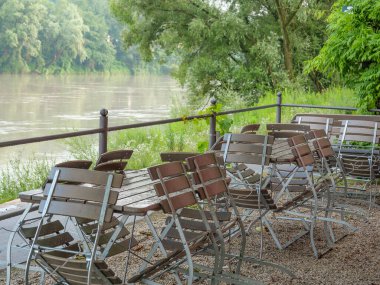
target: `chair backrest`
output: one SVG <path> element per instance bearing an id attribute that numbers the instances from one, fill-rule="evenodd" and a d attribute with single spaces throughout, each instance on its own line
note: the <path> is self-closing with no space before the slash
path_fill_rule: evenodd
<path id="1" fill-rule="evenodd" d="M 380 132 L 379 128 L 380 124 L 379 122 L 366 121 L 358 120 L 347 120 L 342 122 L 342 127 L 340 132 L 339 141 L 340 145 L 347 143 L 351 144 L 350 143 L 354 141 L 357 142 L 364 142 L 369 143 L 373 145 L 379 142 Z"/>
<path id="2" fill-rule="evenodd" d="M 164 152 L 160 153 L 161 162 L 170 162 L 179 161 L 183 162 L 187 159 L 186 158 L 198 155 L 200 153 L 192 152 Z"/>
<path id="3" fill-rule="evenodd" d="M 316 152 L 319 158 L 328 158 L 335 157 L 335 153 L 333 149 L 330 141 L 327 136 L 326 132 L 322 129 L 323 130 L 313 130 L 309 132 L 309 136 L 312 142 Z"/>
<path id="4" fill-rule="evenodd" d="M 242 128 L 240 133 L 247 134 L 256 134 L 260 127 L 260 124 L 251 124 L 247 125 Z"/>
<path id="5" fill-rule="evenodd" d="M 265 135 L 245 134 L 225 134 L 224 137 L 224 141 L 222 145 L 222 148 L 224 163 L 243 163 L 261 165 L 268 165 L 270 161 L 270 157 L 272 150 L 272 146 L 274 141 L 274 137 Z"/>
<path id="6" fill-rule="evenodd" d="M 296 116 L 293 122 L 299 124 L 309 125 L 311 130 L 318 130 L 323 129 L 329 136 L 331 133 L 334 122 L 334 119 L 332 118 L 325 117 L 309 116 Z"/>
<path id="7" fill-rule="evenodd" d="M 123 176 L 119 174 L 114 174 L 82 169 L 64 168 L 58 168 L 54 167 L 50 172 L 47 183 L 45 185 L 43 191 L 44 198 L 40 204 L 39 211 L 46 214 L 59 215 L 96 220 L 102 219 L 105 222 L 110 222 L 112 217 L 113 211 L 112 206 L 116 204 L 119 192 L 110 188 L 120 188 L 123 180 Z M 103 217 L 100 217 L 102 207 L 105 200 L 108 205 Z"/>
<path id="8" fill-rule="evenodd" d="M 189 170 L 192 174 L 193 183 L 197 185 L 202 185 L 202 187 L 198 188 L 197 191 L 201 199 L 212 198 L 228 191 L 228 188 L 226 180 L 226 171 L 218 164 L 218 160 L 215 153 L 206 153 L 194 157 L 190 157 L 186 159 Z"/>
<path id="9" fill-rule="evenodd" d="M 132 156 L 133 152 L 133 150 L 114 150 L 116 151 L 112 151 L 101 154 L 96 163 L 94 170 L 101 171 L 113 171 L 120 172 L 124 170 L 127 164 L 127 160 Z"/>
<path id="10" fill-rule="evenodd" d="M 55 164 L 55 167 L 70 168 L 87 169 L 89 169 L 92 164 L 92 161 L 88 160 L 69 160 L 71 161 L 66 161 L 59 163 Z"/>
<path id="11" fill-rule="evenodd" d="M 153 181 L 160 180 L 153 185 L 158 197 L 162 197 L 165 196 L 165 199 L 161 199 L 160 202 L 162 208 L 165 213 L 171 213 L 175 214 L 177 210 L 197 203 L 194 190 L 186 174 L 186 170 L 182 162 L 171 162 L 148 168 L 148 173 Z"/>
<path id="12" fill-rule="evenodd" d="M 304 167 L 302 168 L 307 169 L 307 166 L 315 164 L 315 160 L 312 152 L 304 135 L 298 135 L 288 139 L 288 143 L 291 148 L 293 154 L 295 158 L 296 162 L 299 167 Z"/>
<path id="13" fill-rule="evenodd" d="M 278 124 L 267 124 L 266 126 L 268 134 L 272 136 L 277 139 L 283 139 L 292 137 L 300 134 L 304 134 L 311 130 L 309 125 L 301 124 L 290 124 L 280 123 Z"/>

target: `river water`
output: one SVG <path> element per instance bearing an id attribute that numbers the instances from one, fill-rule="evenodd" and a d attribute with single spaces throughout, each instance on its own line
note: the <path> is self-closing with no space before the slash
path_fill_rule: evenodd
<path id="1" fill-rule="evenodd" d="M 109 126 L 168 118 L 172 98 L 181 95 L 183 91 L 174 80 L 169 77 L 159 76 L 133 76 L 119 75 L 115 76 L 87 75 L 80 75 L 60 77 L 51 76 L 47 77 L 30 75 L 0 75 L 0 141 L 4 141 L 83 130 L 98 127 L 99 121 L 99 110 L 105 108 L 109 110 Z M 4 166 L 9 160 L 16 157 L 39 156 L 48 155 L 60 159 L 66 158 L 67 153 L 63 144 L 55 141 L 0 148 L 0 165 Z"/>

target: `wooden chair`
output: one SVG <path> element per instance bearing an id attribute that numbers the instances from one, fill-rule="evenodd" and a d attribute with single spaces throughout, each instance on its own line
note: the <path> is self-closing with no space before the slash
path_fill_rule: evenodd
<path id="1" fill-rule="evenodd" d="M 348 190 L 351 191 L 350 195 L 355 196 L 366 191 L 369 192 L 369 198 L 371 204 L 373 196 L 371 185 L 374 185 L 377 189 L 377 179 L 380 178 L 380 164 L 379 160 L 380 156 L 380 150 L 378 146 L 380 139 L 380 124 L 377 122 L 362 121 L 354 120 L 348 120 L 343 122 L 338 142 L 338 158 L 340 159 L 344 173 L 348 180 L 362 183 L 362 187 L 353 186 L 352 183 L 348 183 Z"/>
<path id="2" fill-rule="evenodd" d="M 55 164 L 55 167 L 70 168 L 87 169 L 89 169 L 92 164 L 92 161 L 88 160 L 69 160 L 71 161 L 66 161 L 59 163 Z"/>
<path id="3" fill-rule="evenodd" d="M 127 162 L 133 154 L 133 150 L 114 150 L 116 151 L 111 151 L 101 154 L 97 161 L 95 165 L 94 170 L 101 171 L 114 171 L 120 173 L 122 173 L 127 165 Z"/>
<path id="4" fill-rule="evenodd" d="M 326 134 L 330 137 L 334 123 L 334 119 L 332 118 L 327 117 L 309 116 L 304 116 L 300 115 L 293 118 L 292 123 L 308 125 L 310 126 L 310 130 L 324 130 Z"/>
<path id="5" fill-rule="evenodd" d="M 152 266 L 145 269 L 138 275 L 127 281 L 133 283 L 145 279 L 159 276 L 170 268 L 176 277 L 176 284 L 183 284 L 178 276 L 179 271 L 185 273 L 187 279 L 186 284 L 192 284 L 195 280 L 200 281 L 204 279 L 210 280 L 212 284 L 218 284 L 224 282 L 238 284 L 261 284 L 261 283 L 237 274 L 229 273 L 224 275 L 221 261 L 224 255 L 224 238 L 221 232 L 220 223 L 229 220 L 231 216 L 229 212 L 217 213 L 210 207 L 208 211 L 204 211 L 199 202 L 200 185 L 195 185 L 189 180 L 186 169 L 183 163 L 179 162 L 173 162 L 156 166 L 148 169 L 153 181 L 159 181 L 154 186 L 158 196 L 162 197 L 161 204 L 163 210 L 168 216 L 165 222 L 166 225 L 162 231 L 160 238 L 162 243 L 167 251 L 164 258 L 160 260 Z M 194 262 L 193 257 L 200 253 L 207 253 L 210 249 L 212 252 L 211 258 L 215 259 L 211 268 Z M 217 188 L 210 185 L 206 185 L 202 184 L 204 195 L 214 195 L 226 188 Z M 186 264 L 186 269 L 180 267 L 179 264 Z M 157 246 L 152 249 L 156 250 Z M 198 188 L 197 192 L 194 188 Z"/>
<path id="6" fill-rule="evenodd" d="M 23 269 L 25 267 L 21 264 L 12 262 L 12 249 L 16 248 L 20 249 L 21 248 L 27 249 L 33 238 L 37 228 L 37 226 L 25 226 L 30 222 L 35 222 L 35 219 L 26 219 L 26 214 L 24 218 L 25 219 L 21 219 L 18 226 L 10 236 L 8 241 L 7 252 L 7 277 L 6 284 L 9 285 L 11 281 L 11 273 L 12 267 L 17 267 Z M 57 235 L 58 236 L 63 234 L 65 228 L 60 220 L 54 220 L 45 224 L 44 225 L 40 237 L 41 241 L 44 237 L 48 238 L 52 238 Z M 72 168 L 85 169 L 89 169 L 93 161 L 83 160 L 71 160 L 59 163 L 54 166 L 59 167 Z M 20 236 L 23 243 L 17 245 L 13 245 L 13 240 L 15 239 L 16 235 Z M 42 270 L 41 275 L 41 282 L 44 282 L 44 273 Z M 40 267 L 39 269 L 34 267 L 31 269 L 39 271 Z M 64 245 L 64 242 L 61 244 Z"/>
<path id="7" fill-rule="evenodd" d="M 108 235 L 105 231 L 104 224 L 113 222 L 113 205 L 117 204 L 118 192 L 115 188 L 120 188 L 123 180 L 123 175 L 81 169 L 59 168 L 53 168 L 49 175 L 49 181 L 44 188 L 44 198 L 40 204 L 39 210 L 42 216 L 33 237 L 26 265 L 25 284 L 29 284 L 29 267 L 33 259 L 58 282 L 72 284 L 121 284 L 122 282 L 107 265 L 100 253 L 105 239 L 108 244 L 115 244 L 111 238 L 114 234 Z M 40 240 L 46 224 L 46 218 L 52 215 L 68 217 L 75 219 L 85 219 L 96 221 L 96 227 L 90 230 L 95 233 L 94 240 L 89 241 L 84 237 L 72 245 L 61 247 L 62 243 L 67 244 L 73 240 L 68 232 L 63 233 L 66 239 L 61 238 L 53 240 L 48 243 L 41 243 Z"/>
<path id="8" fill-rule="evenodd" d="M 256 134 L 260 127 L 260 124 L 250 124 L 245 126 L 241 129 L 240 133 L 247 134 Z"/>

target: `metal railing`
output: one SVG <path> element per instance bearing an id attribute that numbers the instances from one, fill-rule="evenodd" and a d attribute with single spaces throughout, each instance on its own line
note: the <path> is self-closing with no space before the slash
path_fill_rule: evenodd
<path id="1" fill-rule="evenodd" d="M 210 118 L 209 129 L 209 146 L 213 145 L 216 140 L 216 120 L 217 116 L 253 111 L 271 108 L 276 108 L 276 123 L 281 123 L 282 107 L 311 108 L 334 110 L 355 111 L 358 109 L 354 107 L 324 106 L 311 105 L 289 104 L 282 104 L 282 94 L 280 91 L 277 95 L 277 102 L 274 104 L 259 106 L 235 110 L 231 110 L 219 112 L 215 112 L 208 114 L 189 116 L 185 117 L 161 120 L 123 125 L 109 127 L 108 122 L 108 109 L 101 109 L 100 111 L 99 128 L 82 131 L 73 132 L 44 136 L 35 137 L 24 139 L 20 139 L 0 142 L 0 148 L 19 145 L 69 138 L 95 134 L 99 134 L 99 155 L 107 151 L 108 132 L 138 128 L 157 125 L 161 125 L 184 121 L 190 121 L 196 119 L 203 119 Z M 371 112 L 380 112 L 380 109 L 372 109 Z M 211 105 L 216 105 L 216 100 L 211 100 Z"/>

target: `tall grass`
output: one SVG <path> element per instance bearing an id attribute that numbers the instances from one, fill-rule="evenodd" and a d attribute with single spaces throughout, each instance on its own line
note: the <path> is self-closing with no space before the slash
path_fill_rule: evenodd
<path id="1" fill-rule="evenodd" d="M 42 159 L 38 159 L 34 157 L 22 162 L 20 158 L 15 158 L 9 161 L 5 168 L 0 171 L 0 204 L 17 198 L 19 193 L 25 191 L 38 188 L 44 183 L 50 169 L 53 164 L 54 166 L 54 161 L 48 158 Z"/>

